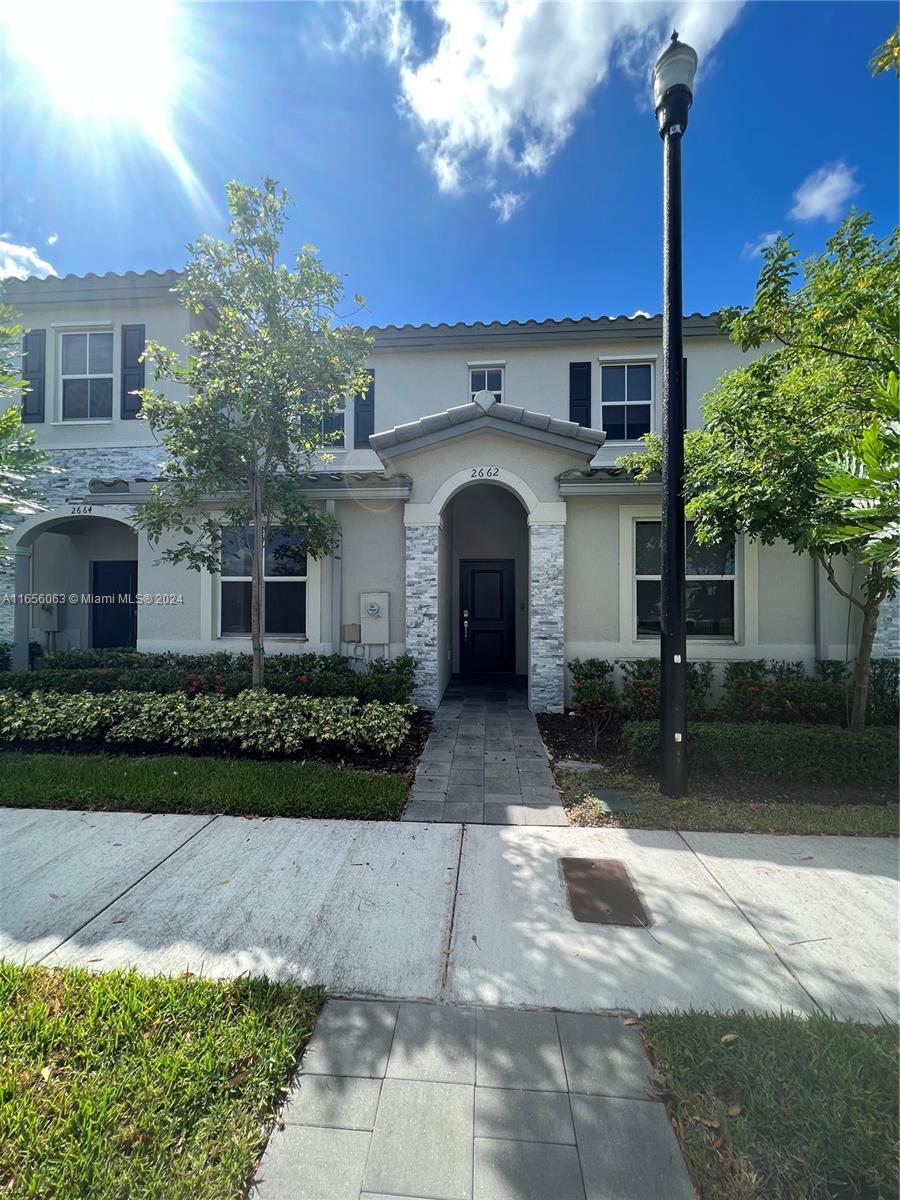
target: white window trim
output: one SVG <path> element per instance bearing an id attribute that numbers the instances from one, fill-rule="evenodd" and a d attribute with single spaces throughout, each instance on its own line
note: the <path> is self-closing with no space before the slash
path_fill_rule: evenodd
<path id="1" fill-rule="evenodd" d="M 487 362 L 467 363 L 467 377 L 469 402 L 473 401 L 477 391 L 472 388 L 472 372 L 476 370 L 500 370 L 501 376 L 500 399 L 497 403 L 504 403 L 506 395 L 506 381 L 505 377 L 506 365 L 505 361 L 492 360 Z M 484 389 L 489 390 L 494 394 L 494 389 Z"/>
<path id="2" fill-rule="evenodd" d="M 648 365 L 651 370 L 650 401 L 650 433 L 657 433 L 658 426 L 660 373 L 657 367 L 659 355 L 642 354 L 622 356 L 598 356 L 599 369 L 598 390 L 599 428 L 604 429 L 603 370 L 603 366 Z M 617 454 L 623 447 L 625 454 L 642 446 L 642 439 L 609 439 L 604 445 L 616 448 Z M 624 402 L 610 401 L 609 405 L 623 404 L 626 408 L 630 406 L 627 397 L 627 369 L 626 371 L 626 398 Z M 646 403 L 644 400 L 631 403 L 638 405 Z"/>
<path id="3" fill-rule="evenodd" d="M 714 638 L 692 637 L 688 640 L 690 659 L 698 656 L 689 648 L 701 646 L 704 650 L 704 657 L 728 659 L 735 646 L 758 646 L 758 546 L 739 536 L 735 543 L 734 636 Z M 647 647 L 655 650 L 659 643 L 656 637 L 638 634 L 637 623 L 635 556 L 635 526 L 638 521 L 661 520 L 660 507 L 651 505 L 621 505 L 619 511 L 619 641 L 622 646 L 644 647 L 645 653 L 635 657 L 652 656 L 646 653 Z"/>
<path id="4" fill-rule="evenodd" d="M 263 635 L 264 641 L 293 642 L 309 642 L 310 622 L 310 573 L 311 561 L 307 555 L 305 576 L 278 576 L 264 575 L 263 580 L 262 613 Z M 265 583 L 271 582 L 305 583 L 305 596 L 304 633 L 265 633 Z M 219 572 L 210 576 L 213 583 L 213 592 L 217 599 L 216 606 L 215 626 L 217 639 L 231 643 L 240 642 L 250 643 L 251 633 L 223 633 L 222 628 L 222 584 L 228 582 L 252 582 L 251 575 L 223 575 Z"/>
<path id="5" fill-rule="evenodd" d="M 63 426 L 109 424 L 113 422 L 116 409 L 116 374 L 117 360 L 116 341 L 113 323 L 99 321 L 88 324 L 52 326 L 57 330 L 56 345 L 57 366 L 56 377 L 58 389 L 58 419 L 50 424 Z M 86 367 L 89 367 L 89 336 L 92 333 L 112 334 L 112 369 L 109 373 L 87 374 L 68 374 L 63 372 L 63 338 L 68 335 L 87 335 L 86 355 L 87 355 Z M 91 417 L 66 419 L 64 415 L 64 381 L 71 379 L 107 379 L 111 380 L 111 412 L 109 417 Z"/>

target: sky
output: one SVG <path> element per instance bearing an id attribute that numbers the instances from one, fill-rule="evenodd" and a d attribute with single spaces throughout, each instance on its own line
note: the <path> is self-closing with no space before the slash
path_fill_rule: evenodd
<path id="1" fill-rule="evenodd" d="M 802 253 L 818 252 L 852 203 L 870 212 L 881 235 L 898 220 L 898 82 L 888 74 L 872 79 L 867 60 L 896 24 L 896 4 L 886 2 L 635 0 L 583 3 L 437 1 L 176 3 L 172 0 L 85 0 L 69 5 L 34 0 L 0 9 L 0 276 L 179 268 L 198 234 L 226 235 L 225 182 L 277 178 L 293 198 L 285 254 L 308 242 L 365 302 L 366 324 L 517 320 L 660 311 L 661 147 L 650 100 L 649 70 L 674 26 L 701 56 L 684 148 L 685 312 L 751 302 L 765 241 L 792 231 Z"/>

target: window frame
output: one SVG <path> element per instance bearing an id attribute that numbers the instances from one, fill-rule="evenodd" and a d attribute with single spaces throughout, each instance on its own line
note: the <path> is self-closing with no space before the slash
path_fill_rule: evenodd
<path id="1" fill-rule="evenodd" d="M 345 450 L 347 446 L 347 414 L 348 408 L 347 397 L 343 397 L 340 407 L 336 407 L 333 411 L 327 414 L 323 413 L 319 426 L 322 443 L 321 450 L 325 453 Z M 341 417 L 341 441 L 333 440 L 329 442 L 325 442 L 325 424 L 328 419 L 335 419 Z"/>
<path id="2" fill-rule="evenodd" d="M 309 598 L 310 564 L 308 553 L 305 557 L 305 573 L 301 576 L 263 575 L 263 585 L 261 602 L 263 635 L 265 639 L 289 641 L 308 641 L 309 619 Z M 268 582 L 303 584 L 304 588 L 303 622 L 304 626 L 303 632 L 287 633 L 268 633 L 265 628 L 265 608 L 266 586 Z M 221 570 L 221 545 L 220 543 L 219 564 L 220 569 L 216 576 L 216 593 L 218 601 L 217 637 L 222 640 L 248 640 L 251 636 L 251 629 L 238 633 L 223 632 L 222 626 L 223 602 L 223 583 L 252 583 L 252 575 L 226 575 Z M 280 526 L 272 526 L 270 533 L 277 531 Z M 232 528 L 226 525 L 222 528 Z"/>
<path id="3" fill-rule="evenodd" d="M 649 433 L 655 433 L 657 429 L 657 419 L 658 403 L 657 397 L 658 355 L 628 355 L 626 356 L 605 356 L 598 358 L 599 369 L 599 428 L 604 431 L 606 427 L 605 408 L 610 407 L 624 407 L 626 411 L 626 432 L 627 430 L 627 407 L 646 406 L 649 402 L 650 412 L 650 424 Z M 628 401 L 627 368 L 630 366 L 647 366 L 650 370 L 650 395 L 649 400 Z M 625 399 L 621 401 L 604 401 L 604 367 L 625 367 Z M 639 438 L 629 438 L 617 439 L 608 436 L 605 444 L 619 446 L 639 445 L 644 435 Z"/>
<path id="4" fill-rule="evenodd" d="M 660 502 L 652 503 L 636 504 L 625 501 L 619 505 L 618 540 L 618 654 L 622 655 L 622 647 L 631 646 L 635 657 L 652 656 L 660 643 L 655 635 L 637 635 L 636 558 L 636 522 L 661 520 Z M 759 598 L 759 544 L 741 536 L 735 544 L 734 638 L 697 636 L 690 638 L 690 647 L 704 647 L 704 656 L 713 660 L 726 661 L 735 657 L 735 647 L 746 647 L 751 656 L 759 646 L 760 603 Z M 649 489 L 655 485 L 643 485 Z"/>
<path id="5" fill-rule="evenodd" d="M 487 361 L 483 362 L 467 362 L 467 373 L 469 402 L 474 402 L 476 396 L 480 390 L 489 390 L 495 397 L 495 403 L 505 403 L 505 373 L 506 365 L 505 361 Z M 499 371 L 501 377 L 499 389 L 487 389 L 487 371 Z M 485 389 L 472 389 L 472 374 L 477 371 L 485 372 Z M 499 398 L 496 397 L 499 390 Z"/>
<path id="6" fill-rule="evenodd" d="M 685 583 L 706 582 L 730 582 L 732 586 L 732 618 L 733 628 L 731 634 L 718 635 L 707 633 L 692 635 L 689 630 L 686 635 L 690 642 L 711 642 L 721 644 L 733 644 L 737 641 L 738 627 L 738 564 L 737 543 L 733 548 L 734 571 L 730 574 L 685 574 Z M 661 517 L 635 517 L 633 523 L 633 531 L 630 561 L 633 583 L 632 593 L 633 597 L 632 610 L 633 626 L 635 639 L 639 641 L 652 641 L 660 639 L 660 633 L 641 632 L 638 626 L 637 595 L 639 582 L 661 582 L 661 572 L 653 574 L 637 574 L 637 525 L 642 524 L 654 524 L 661 527 Z M 695 523 L 685 519 L 685 547 L 688 542 L 688 528 Z"/>
<path id="7" fill-rule="evenodd" d="M 88 326 L 57 329 L 59 405 L 59 420 L 61 424 L 72 425 L 82 423 L 110 423 L 114 420 L 115 404 L 116 344 L 115 331 L 112 325 L 99 324 Z M 65 384 L 67 380 L 88 380 L 88 415 L 83 417 L 66 417 L 65 412 Z M 90 337 L 99 334 L 109 335 L 112 349 L 110 372 L 90 373 Z M 86 337 L 85 373 L 64 372 L 64 342 L 66 337 Z M 110 383 L 110 412 L 108 416 L 94 417 L 90 415 L 90 380 L 108 379 Z"/>

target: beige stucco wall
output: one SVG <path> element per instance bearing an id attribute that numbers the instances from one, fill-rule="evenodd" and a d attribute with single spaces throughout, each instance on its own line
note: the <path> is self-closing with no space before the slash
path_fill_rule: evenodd
<path id="1" fill-rule="evenodd" d="M 403 503 L 399 501 L 360 500 L 336 502 L 335 514 L 342 531 L 342 595 L 341 602 L 342 624 L 358 623 L 360 619 L 360 593 L 368 591 L 385 591 L 389 593 L 389 619 L 391 646 L 398 652 L 405 638 L 405 557 L 403 515 Z M 335 631 L 334 640 L 339 641 L 340 631 Z"/>
<path id="2" fill-rule="evenodd" d="M 173 349 L 180 349 L 191 324 L 189 315 L 172 295 L 157 299 L 135 298 L 121 295 L 114 298 L 33 304 L 14 301 L 27 328 L 46 330 L 45 421 L 32 424 L 39 444 L 49 449 L 99 448 L 121 446 L 153 446 L 156 440 L 146 421 L 121 419 L 121 380 L 122 324 L 145 324 L 147 341 L 156 340 Z M 111 420 L 63 421 L 60 373 L 61 338 L 63 333 L 92 328 L 113 332 L 113 404 Z M 146 373 L 147 384 L 174 398 L 184 397 L 184 387 L 170 382 L 155 384 L 152 378 L 152 368 L 148 365 Z"/>
<path id="3" fill-rule="evenodd" d="M 571 451 L 528 440 L 521 436 L 490 430 L 480 430 L 393 459 L 391 465 L 394 470 L 411 475 L 413 480 L 411 503 L 428 505 L 445 482 L 461 472 L 466 472 L 459 484 L 463 487 L 479 482 L 478 477 L 472 478 L 471 472 L 496 466 L 504 469 L 523 479 L 541 502 L 559 502 L 557 476 L 564 470 L 587 467 L 590 446 L 583 452 Z"/>
<path id="4" fill-rule="evenodd" d="M 469 363 L 492 361 L 505 364 L 504 402 L 568 420 L 569 413 L 569 362 L 592 362 L 592 425 L 600 426 L 600 363 L 613 359 L 648 361 L 660 367 L 662 347 L 658 338 L 634 338 L 621 340 L 547 343 L 543 345 L 495 346 L 376 350 L 370 360 L 376 374 L 376 432 L 469 402 Z M 758 355 L 758 350 L 745 354 L 726 337 L 686 337 L 688 420 L 690 428 L 700 424 L 700 398 L 713 388 L 722 373 Z M 661 388 L 661 372 L 654 370 L 654 393 L 657 417 Z"/>
<path id="5" fill-rule="evenodd" d="M 566 527 L 565 548 L 566 643 L 617 642 L 619 633 L 619 504 L 615 498 L 569 498 L 566 503 L 568 518 Z"/>

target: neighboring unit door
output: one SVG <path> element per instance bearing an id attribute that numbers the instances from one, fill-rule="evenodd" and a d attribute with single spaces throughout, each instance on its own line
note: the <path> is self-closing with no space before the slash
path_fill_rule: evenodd
<path id="1" fill-rule="evenodd" d="M 515 669 L 515 609 L 513 560 L 460 560 L 460 673 L 513 673 Z"/>
<path id="2" fill-rule="evenodd" d="M 129 560 L 116 561 L 93 561 L 92 566 L 92 595 L 94 599 L 91 614 L 91 644 L 93 648 L 136 647 L 136 622 L 137 606 L 134 598 L 137 591 L 137 562 Z"/>

